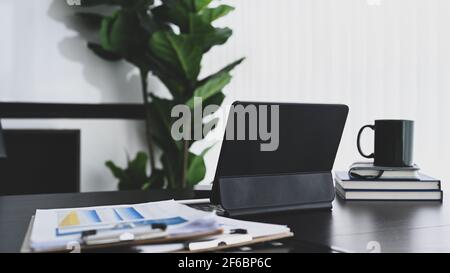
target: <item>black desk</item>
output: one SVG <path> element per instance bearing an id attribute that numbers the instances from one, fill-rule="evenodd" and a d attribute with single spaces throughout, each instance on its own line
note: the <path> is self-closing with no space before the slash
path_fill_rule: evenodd
<path id="1" fill-rule="evenodd" d="M 283 224 L 287 224 L 295 233 L 294 241 L 305 242 L 338 247 L 352 251 L 363 252 L 368 252 L 367 245 L 370 241 L 379 241 L 382 252 L 450 252 L 450 206 L 447 201 L 443 203 L 433 202 L 347 202 L 337 199 L 334 203 L 333 211 L 297 212 L 284 213 L 246 217 L 244 219 Z M 15 252 L 19 250 L 30 219 L 36 209 L 119 204 L 124 203 L 136 203 L 161 200 L 172 198 L 178 199 L 203 198 L 207 196 L 207 192 L 171 192 L 159 190 L 153 190 L 145 192 L 115 192 L 14 196 L 0 197 L 0 252 Z"/>

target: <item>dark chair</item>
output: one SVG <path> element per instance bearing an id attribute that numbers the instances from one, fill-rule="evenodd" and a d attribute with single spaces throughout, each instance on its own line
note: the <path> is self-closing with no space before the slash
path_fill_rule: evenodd
<path id="1" fill-rule="evenodd" d="M 80 192 L 80 130 L 4 130 L 4 139 L 7 158 L 2 160 L 1 155 L 4 150 L 0 148 L 0 195 L 50 193 Z M 4 119 L 81 119 L 85 120 L 96 119 L 112 119 L 143 120 L 145 116 L 145 110 L 142 104 L 78 104 L 44 103 L 0 102 L 0 117 Z"/>
<path id="2" fill-rule="evenodd" d="M 49 193 L 62 193 L 79 192 L 80 188 L 80 130 L 3 130 L 3 134 L 4 142 L 7 154 L 7 158 L 0 158 L 0 195 L 30 194 Z M 0 147 L 0 155 L 2 150 Z"/>

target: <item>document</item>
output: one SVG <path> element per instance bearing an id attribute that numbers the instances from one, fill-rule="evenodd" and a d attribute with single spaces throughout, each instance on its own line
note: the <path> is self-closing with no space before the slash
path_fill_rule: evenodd
<path id="1" fill-rule="evenodd" d="M 42 251 L 54 249 L 64 249 L 64 247 L 75 242 L 82 243 L 82 232 L 95 230 L 97 231 L 101 230 L 116 229 L 122 225 L 126 226 L 131 224 L 136 227 L 155 224 L 163 224 L 167 226 L 166 233 L 170 236 L 178 236 L 186 234 L 204 232 L 216 230 L 220 228 L 215 214 L 193 209 L 179 203 L 173 200 L 166 201 L 145 203 L 131 205 L 109 206 L 104 206 L 81 208 L 58 209 L 36 210 L 35 218 L 30 238 L 30 249 L 37 251 Z"/>
<path id="2" fill-rule="evenodd" d="M 200 239 L 190 241 L 186 243 L 144 245 L 134 247 L 135 250 L 142 253 L 159 253 L 185 251 L 198 251 L 213 250 L 216 248 L 224 245 L 232 247 L 236 245 L 244 245 L 252 243 L 267 241 L 273 238 L 281 238 L 293 236 L 289 227 L 285 225 L 279 225 L 248 221 L 238 220 L 224 217 L 216 216 L 219 225 L 223 230 L 222 234 L 204 237 Z M 193 213 L 198 210 L 186 206 L 184 209 Z M 232 233 L 237 230 L 246 230 L 245 234 L 234 234 Z"/>
<path id="3" fill-rule="evenodd" d="M 154 238 L 169 237 L 174 240 L 160 243 L 137 248 L 141 252 L 168 252 L 184 250 L 206 250 L 222 245 L 243 244 L 263 238 L 282 237 L 291 236 L 292 234 L 287 226 L 237 220 L 218 216 L 214 213 L 198 210 L 172 200 L 153 202 L 129 205 L 88 207 L 82 208 L 56 209 L 37 210 L 29 238 L 30 250 L 38 252 L 43 251 L 64 250 L 72 248 L 74 244 L 95 244 L 95 239 L 110 243 L 114 239 L 109 236 L 125 235 L 130 236 L 131 240 L 142 238 L 152 239 Z M 148 234 L 141 233 L 147 228 L 152 229 L 154 225 L 165 226 L 164 231 L 159 234 L 155 231 Z M 192 238 L 189 244 L 177 243 L 177 238 Z M 200 236 L 185 237 L 191 234 L 204 234 Z M 95 235 L 86 235 L 92 232 L 94 230 Z"/>

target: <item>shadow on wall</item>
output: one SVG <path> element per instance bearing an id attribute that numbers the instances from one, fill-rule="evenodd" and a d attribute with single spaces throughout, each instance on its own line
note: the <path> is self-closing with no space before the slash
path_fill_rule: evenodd
<path id="1" fill-rule="evenodd" d="M 86 8 L 67 6 L 66 1 L 54 0 L 51 3 L 47 13 L 50 18 L 63 24 L 69 29 L 77 32 L 78 36 L 66 37 L 57 45 L 62 56 L 69 60 L 81 64 L 83 68 L 83 76 L 89 84 L 94 86 L 102 92 L 101 101 L 128 102 L 137 103 L 141 101 L 140 81 L 138 71 L 124 61 L 112 62 L 108 62 L 97 57 L 91 50 L 87 48 L 87 41 L 99 42 L 98 31 L 94 25 L 90 25 L 80 19 L 75 13 L 79 11 L 86 11 Z M 111 11 L 111 8 L 99 7 L 90 9 L 100 13 Z"/>

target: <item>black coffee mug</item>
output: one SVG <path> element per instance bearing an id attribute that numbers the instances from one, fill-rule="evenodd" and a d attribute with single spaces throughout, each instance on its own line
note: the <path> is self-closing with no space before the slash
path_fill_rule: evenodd
<path id="1" fill-rule="evenodd" d="M 358 131 L 357 146 L 358 150 L 361 155 L 366 158 L 374 158 L 374 165 L 378 166 L 395 167 L 405 167 L 413 165 L 413 145 L 414 125 L 414 121 L 410 120 L 376 120 L 374 125 L 365 125 Z M 375 131 L 375 139 L 374 150 L 375 152 L 369 155 L 364 154 L 361 148 L 360 141 L 361 135 L 365 128 L 370 128 Z"/>

